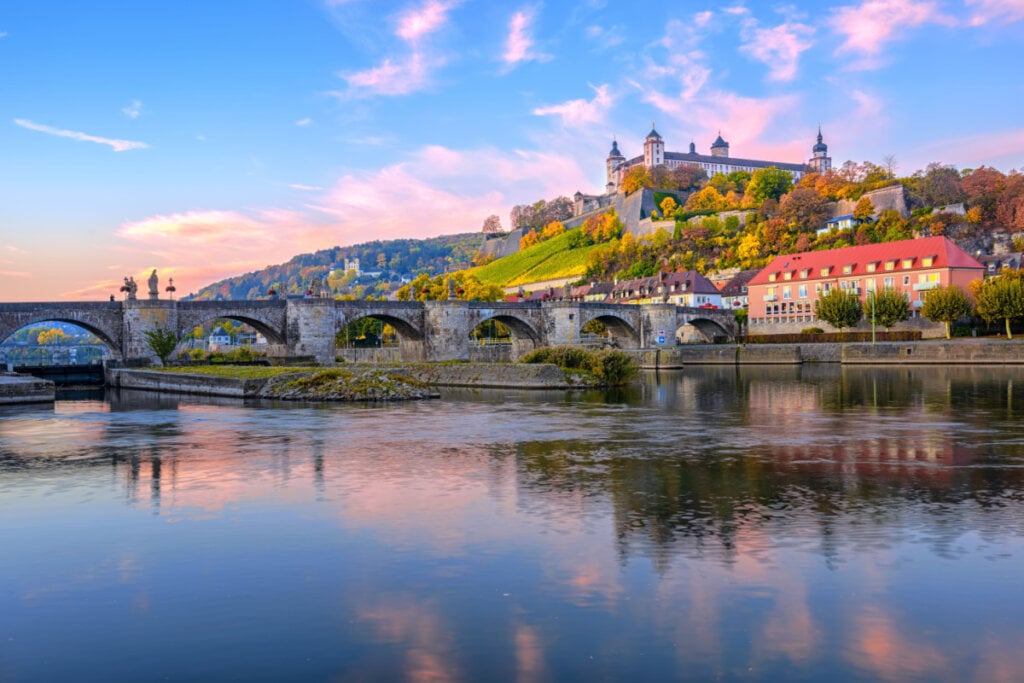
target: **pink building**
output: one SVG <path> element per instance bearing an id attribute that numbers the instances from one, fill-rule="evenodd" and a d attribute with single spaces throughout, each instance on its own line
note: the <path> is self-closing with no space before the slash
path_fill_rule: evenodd
<path id="1" fill-rule="evenodd" d="M 833 288 L 854 292 L 864 300 L 867 293 L 888 287 L 903 292 L 910 302 L 912 314 L 916 316 L 929 289 L 954 283 L 966 290 L 969 282 L 984 277 L 984 266 L 945 237 L 929 237 L 920 239 L 850 247 L 832 250 L 778 256 L 749 282 L 749 321 L 752 326 L 772 323 L 815 322 L 814 303 L 820 294 Z"/>

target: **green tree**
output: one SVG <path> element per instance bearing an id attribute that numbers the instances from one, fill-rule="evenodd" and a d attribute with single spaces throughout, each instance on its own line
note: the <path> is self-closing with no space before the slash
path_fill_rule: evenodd
<path id="1" fill-rule="evenodd" d="M 861 302 L 857 295 L 837 288 L 833 288 L 826 292 L 816 300 L 814 305 L 816 317 L 828 323 L 842 332 L 843 329 L 856 326 L 863 316 L 863 310 Z"/>
<path id="2" fill-rule="evenodd" d="M 887 287 L 881 290 L 868 293 L 864 307 L 866 315 L 873 315 L 875 322 L 881 325 L 888 331 L 897 323 L 908 319 L 910 313 L 906 295 L 892 287 Z"/>
<path id="3" fill-rule="evenodd" d="M 769 199 L 777 200 L 793 188 L 793 174 L 773 166 L 756 170 L 753 174 L 746 190 L 746 196 L 753 200 L 755 205 L 759 205 Z"/>
<path id="4" fill-rule="evenodd" d="M 1024 319 L 1024 271 L 1005 271 L 1002 275 L 972 283 L 972 289 L 977 301 L 977 312 L 985 321 L 989 323 L 1002 319 L 1005 323 L 1005 328 L 1008 339 L 1012 339 L 1011 321 Z"/>
<path id="5" fill-rule="evenodd" d="M 936 288 L 927 292 L 921 310 L 923 316 L 934 322 L 944 322 L 947 340 L 951 338 L 951 325 L 959 319 L 970 316 L 973 311 L 973 306 L 967 294 L 957 285 L 952 284 Z"/>
<path id="6" fill-rule="evenodd" d="M 162 365 L 167 365 L 167 359 L 177 346 L 178 340 L 177 335 L 167 327 L 158 327 L 152 330 L 147 330 L 143 332 L 148 346 L 159 359 Z"/>

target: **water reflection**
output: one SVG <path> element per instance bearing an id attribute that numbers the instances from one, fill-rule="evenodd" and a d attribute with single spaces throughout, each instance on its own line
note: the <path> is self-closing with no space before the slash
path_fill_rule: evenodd
<path id="1" fill-rule="evenodd" d="M 128 680 L 143 667 L 173 678 L 436 680 L 742 679 L 747 680 L 1020 680 L 1024 663 L 1017 644 L 1024 632 L 1014 606 L 1021 602 L 1024 439 L 1016 426 L 1024 409 L 1024 380 L 1016 368 L 845 368 L 809 366 L 770 368 L 716 367 L 645 376 L 641 383 L 612 395 L 452 390 L 441 401 L 379 407 L 263 404 L 118 392 L 101 401 L 59 402 L 50 410 L 4 410 L 0 419 L 0 586 L 0 678 Z M 141 644 L 127 657 L 101 634 L 130 631 Z"/>

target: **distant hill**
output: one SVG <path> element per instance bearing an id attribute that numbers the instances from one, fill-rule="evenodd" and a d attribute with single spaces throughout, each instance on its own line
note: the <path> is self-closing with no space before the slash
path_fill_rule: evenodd
<path id="1" fill-rule="evenodd" d="M 296 256 L 284 263 L 216 282 L 183 299 L 190 300 L 244 299 L 265 297 L 270 289 L 276 289 L 282 295 L 303 293 L 313 280 L 326 282 L 333 295 L 351 295 L 361 299 L 368 295 L 384 295 L 397 289 L 404 280 L 409 281 L 421 273 L 435 274 L 469 267 L 483 240 L 482 233 L 465 233 L 424 239 L 403 239 L 369 242 L 346 247 L 336 247 Z M 358 259 L 363 274 L 357 278 L 344 275 L 345 260 Z"/>

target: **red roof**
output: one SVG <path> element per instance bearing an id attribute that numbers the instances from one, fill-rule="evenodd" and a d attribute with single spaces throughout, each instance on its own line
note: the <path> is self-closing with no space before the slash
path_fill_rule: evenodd
<path id="1" fill-rule="evenodd" d="M 983 269 L 983 265 L 946 237 L 939 236 L 893 242 L 849 247 L 825 251 L 808 252 L 779 256 L 774 259 L 750 281 L 748 285 L 761 285 L 785 281 L 784 273 L 791 272 L 791 281 L 829 279 L 917 271 L 925 269 Z M 922 259 L 934 257 L 933 263 L 926 268 L 922 264 Z M 895 268 L 886 272 L 885 263 L 895 261 Z M 876 265 L 873 272 L 868 272 L 868 263 Z M 905 259 L 913 259 L 909 267 L 904 267 Z M 831 268 L 827 275 L 820 274 L 823 268 Z M 772 274 L 777 275 L 774 282 L 769 279 Z M 801 271 L 808 271 L 805 277 L 801 277 Z"/>

